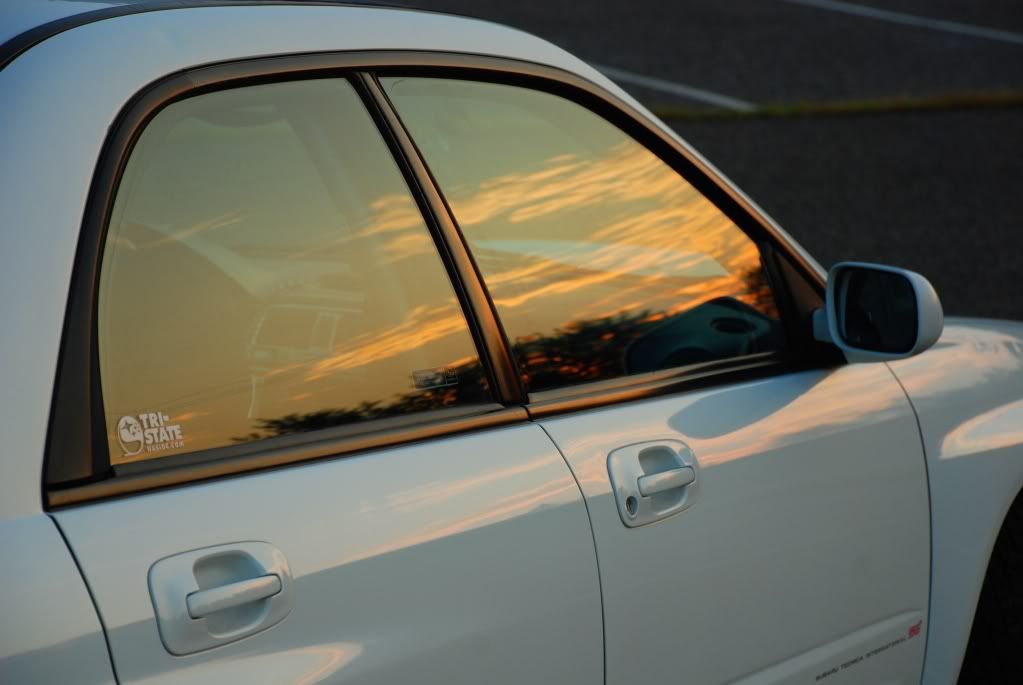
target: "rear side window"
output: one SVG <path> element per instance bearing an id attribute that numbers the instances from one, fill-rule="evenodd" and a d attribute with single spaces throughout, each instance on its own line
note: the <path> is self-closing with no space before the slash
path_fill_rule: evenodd
<path id="1" fill-rule="evenodd" d="M 103 254 L 98 313 L 98 351 L 110 457 L 113 464 L 192 452 L 398 415 L 490 401 L 489 390 L 464 315 L 426 225 L 394 161 L 352 86 L 341 78 L 254 86 L 205 94 L 169 105 L 147 126 L 132 153 L 118 189 Z"/>
<path id="2" fill-rule="evenodd" d="M 474 254 L 512 344 L 523 379 L 533 391 L 781 349 L 783 342 L 778 314 L 756 245 L 722 212 L 654 154 L 593 112 L 555 95 L 514 86 L 455 80 L 394 77 L 383 79 L 384 87 L 439 183 Z"/>

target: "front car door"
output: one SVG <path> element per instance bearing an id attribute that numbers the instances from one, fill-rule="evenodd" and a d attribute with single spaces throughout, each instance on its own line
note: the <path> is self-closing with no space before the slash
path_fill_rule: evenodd
<path id="1" fill-rule="evenodd" d="M 409 69 L 381 72 L 382 87 L 422 153 L 477 261 L 529 392 L 529 411 L 562 451 L 585 495 L 599 558 L 604 615 L 607 683 L 680 682 L 918 682 L 923 661 L 929 573 L 929 526 L 925 467 L 914 414 L 899 384 L 884 364 L 839 365 L 811 345 L 806 321 L 820 290 L 787 246 L 757 224 L 680 152 L 594 97 L 594 90 L 545 73 L 531 79 L 456 75 Z"/>
<path id="2" fill-rule="evenodd" d="M 208 71 L 177 76 L 148 90 L 113 130 L 95 185 L 94 209 L 85 228 L 64 347 L 48 455 L 48 500 L 96 602 L 120 683 L 192 683 L 601 682 L 603 667 L 599 585 L 593 541 L 579 486 L 547 435 L 507 395 L 488 347 L 489 323 L 473 307 L 472 284 L 462 281 L 467 256 L 447 241 L 415 174 L 389 147 L 390 137 L 358 76 L 337 70 L 297 79 L 293 69 L 248 62 L 245 81 Z M 72 477 L 83 464 L 96 471 L 89 480 Z"/>

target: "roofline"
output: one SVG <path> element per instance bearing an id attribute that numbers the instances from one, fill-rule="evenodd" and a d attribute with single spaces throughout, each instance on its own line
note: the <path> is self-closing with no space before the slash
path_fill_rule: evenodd
<path id="1" fill-rule="evenodd" d="M 41 24 L 20 33 L 0 44 L 0 72 L 16 58 L 36 45 L 56 35 L 81 26 L 116 17 L 166 10 L 208 7 L 253 6 L 306 6 L 374 8 L 432 13 L 481 20 L 477 17 L 413 6 L 390 0 L 366 0 L 362 2 L 354 2 L 323 0 L 153 0 L 155 1 L 113 5 L 63 17 Z"/>

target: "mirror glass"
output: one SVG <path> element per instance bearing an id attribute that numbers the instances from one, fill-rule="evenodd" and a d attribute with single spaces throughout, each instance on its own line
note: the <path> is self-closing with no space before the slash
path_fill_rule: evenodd
<path id="1" fill-rule="evenodd" d="M 839 332 L 846 345 L 869 351 L 891 353 L 904 353 L 912 350 L 918 336 L 918 315 L 915 291 L 909 279 L 898 273 L 862 267 L 850 267 L 840 272 L 835 289 Z"/>

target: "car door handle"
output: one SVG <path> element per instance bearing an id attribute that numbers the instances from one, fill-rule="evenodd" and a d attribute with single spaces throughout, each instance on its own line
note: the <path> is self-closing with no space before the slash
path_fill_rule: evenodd
<path id="1" fill-rule="evenodd" d="M 264 600 L 278 594 L 281 590 L 282 586 L 280 577 L 274 574 L 270 574 L 253 579 L 241 581 L 210 589 L 191 593 L 186 598 L 188 614 L 193 619 L 200 619 L 219 611 L 258 601 Z"/>
<path id="2" fill-rule="evenodd" d="M 249 637 L 267 629 L 283 620 L 293 607 L 295 587 L 287 561 L 282 552 L 266 542 L 243 541 L 196 549 L 162 558 L 150 567 L 148 580 L 157 626 L 162 642 L 169 653 L 179 656 L 191 654 Z"/>
<path id="3" fill-rule="evenodd" d="M 695 471 L 690 465 L 641 477 L 637 480 L 640 496 L 647 497 L 660 493 L 685 487 L 695 481 Z"/>
<path id="4" fill-rule="evenodd" d="M 667 439 L 637 443 L 618 448 L 608 454 L 607 468 L 611 486 L 622 521 L 629 528 L 640 527 L 678 514 L 692 504 L 700 486 L 700 467 L 695 454 L 689 446 L 678 440 Z"/>

